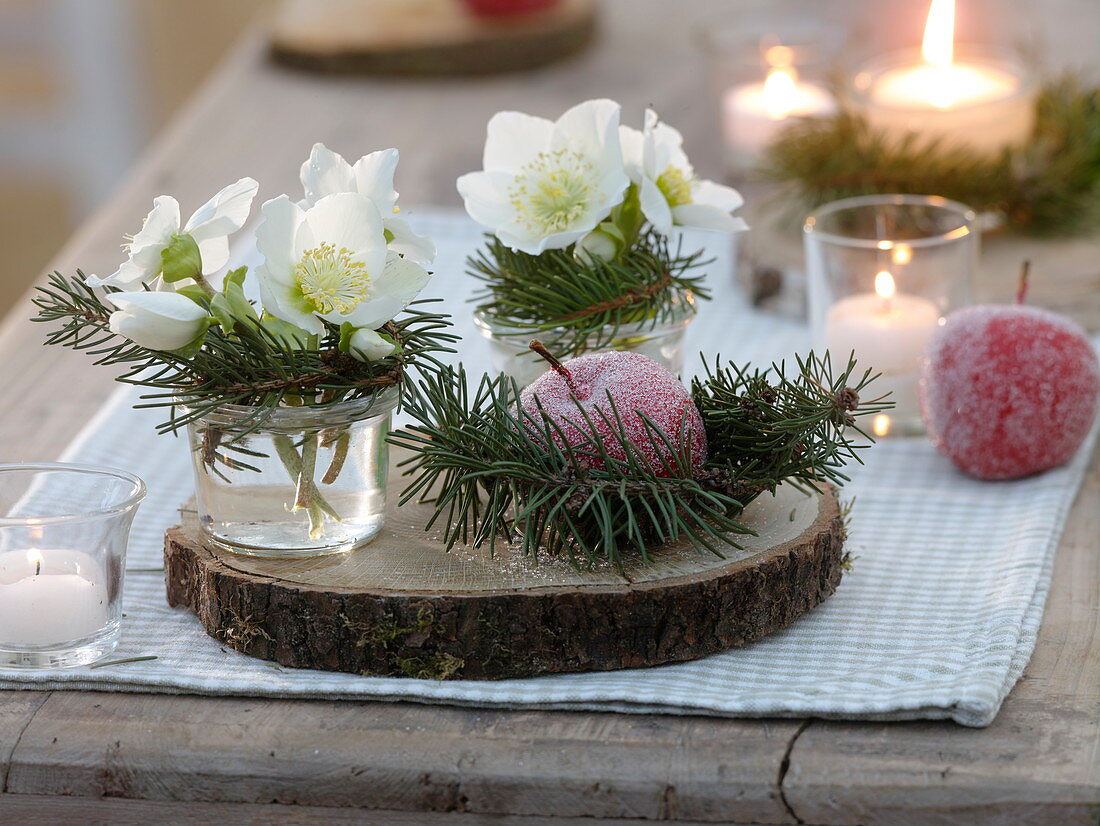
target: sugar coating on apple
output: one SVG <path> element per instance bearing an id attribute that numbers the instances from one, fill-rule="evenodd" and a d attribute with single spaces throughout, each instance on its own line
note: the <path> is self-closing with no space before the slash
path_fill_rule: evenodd
<path id="1" fill-rule="evenodd" d="M 539 422 L 539 406 L 562 430 L 553 437 L 560 445 L 563 440 L 574 447 L 591 439 L 589 424 L 602 438 L 609 457 L 625 460 L 627 451 L 613 430 L 616 412 L 622 424 L 622 434 L 657 475 L 668 475 L 665 466 L 676 468 L 678 458 L 658 439 L 656 445 L 643 415 L 665 434 L 672 445 L 682 452 L 681 439 L 689 443 L 692 468 L 702 466 L 706 459 L 706 440 L 702 417 L 689 392 L 676 376 L 655 361 L 639 353 L 612 351 L 580 356 L 555 366 L 522 391 L 520 402 L 524 410 Z M 603 464 L 598 458 L 581 459 L 587 467 L 598 468 Z"/>
<path id="2" fill-rule="evenodd" d="M 1100 381 L 1100 362 L 1083 329 L 1062 315 L 1028 306 L 988 305 L 964 309 L 951 314 L 930 342 L 921 374 L 921 412 L 932 442 L 964 472 L 979 479 L 1013 479 L 1038 473 L 1068 462 L 1086 438 L 1096 413 Z"/>

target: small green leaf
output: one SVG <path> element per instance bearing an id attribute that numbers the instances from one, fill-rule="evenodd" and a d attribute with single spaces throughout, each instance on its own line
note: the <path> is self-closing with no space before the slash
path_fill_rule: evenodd
<path id="1" fill-rule="evenodd" d="M 190 234 L 178 234 L 173 236 L 166 248 L 161 253 L 162 268 L 161 273 L 166 282 L 174 282 L 191 278 L 196 278 L 201 275 L 201 256 L 197 243 Z"/>
<path id="2" fill-rule="evenodd" d="M 350 353 L 351 341 L 352 338 L 359 328 L 348 322 L 342 322 L 340 329 L 340 336 L 338 348 L 341 352 Z"/>
<path id="3" fill-rule="evenodd" d="M 210 311 L 218 324 L 222 327 L 226 334 L 231 334 L 236 326 L 237 320 L 234 316 L 229 300 L 224 293 L 216 293 L 210 300 Z"/>
<path id="4" fill-rule="evenodd" d="M 260 322 L 265 329 L 283 341 L 286 346 L 293 349 L 308 350 L 316 347 L 316 336 L 289 322 L 266 313 L 261 317 Z"/>
<path id="5" fill-rule="evenodd" d="M 202 288 L 196 284 L 192 284 L 176 288 L 176 292 L 192 300 L 196 303 L 205 308 L 209 305 L 210 298 Z"/>

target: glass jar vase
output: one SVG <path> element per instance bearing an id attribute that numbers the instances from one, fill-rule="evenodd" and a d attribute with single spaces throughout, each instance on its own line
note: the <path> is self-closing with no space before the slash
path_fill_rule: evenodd
<path id="1" fill-rule="evenodd" d="M 302 558 L 343 552 L 367 543 L 379 533 L 385 518 L 388 468 L 388 435 L 392 412 L 399 399 L 398 388 L 390 388 L 372 397 L 322 406 L 279 407 L 257 427 L 255 407 L 226 405 L 187 424 L 194 471 L 198 519 L 204 533 L 226 548 L 243 555 L 276 558 Z"/>
<path id="2" fill-rule="evenodd" d="M 676 300 L 670 312 L 662 318 L 619 325 L 614 331 L 604 330 L 587 338 L 579 348 L 574 345 L 570 332 L 562 327 L 534 332 L 528 328 L 521 329 L 480 309 L 474 312 L 474 322 L 479 331 L 489 342 L 492 373 L 509 375 L 523 389 L 549 368 L 546 362 L 529 348 L 530 340 L 537 338 L 556 356 L 563 360 L 588 353 L 611 350 L 637 352 L 649 357 L 676 374 L 682 371 L 684 360 L 684 338 L 687 326 L 696 316 L 694 297 L 688 293 Z"/>

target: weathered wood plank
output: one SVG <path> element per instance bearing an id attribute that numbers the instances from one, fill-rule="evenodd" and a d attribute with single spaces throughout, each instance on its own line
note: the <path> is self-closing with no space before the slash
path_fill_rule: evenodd
<path id="1" fill-rule="evenodd" d="M 868 724 L 814 721 L 795 742 L 783 788 L 787 800 L 796 815 L 811 823 L 899 826 L 932 823 L 982 822 L 983 826 L 1011 826 L 1018 823 L 1095 824 L 1100 816 L 1100 610 L 1095 603 L 1100 586 L 1100 452 L 1071 512 L 1054 568 L 1051 592 L 1034 657 L 994 723 L 978 732 L 946 723 Z"/>
<path id="2" fill-rule="evenodd" d="M 413 811 L 678 820 L 789 822 L 776 788 L 780 767 L 797 724 L 684 717 L 502 711 L 378 703 L 283 701 L 54 691 L 22 737 L 13 757 L 6 790 L 12 794 L 351 807 Z"/>
<path id="3" fill-rule="evenodd" d="M 13 691 L 11 692 L 0 692 L 0 792 L 5 788 L 11 756 L 25 729 L 48 696 L 47 692 L 23 691 Z"/>
<path id="4" fill-rule="evenodd" d="M 458 812 L 446 813 L 418 813 L 387 810 L 346 809 L 306 806 L 282 806 L 277 804 L 201 803 L 181 803 L 113 798 L 94 799 L 16 795 L 0 795 L 0 822 L 18 823 L 22 826 L 54 826 L 59 823 L 79 823 L 85 826 L 145 826 L 170 823 L 174 826 L 208 826 L 213 823 L 225 823 L 234 826 L 283 826 L 288 823 L 303 826 L 322 824 L 329 826 L 643 826 L 651 821 L 638 819 L 572 818 L 513 816 L 488 816 Z M 704 826 L 700 822 L 673 821 L 674 826 Z"/>

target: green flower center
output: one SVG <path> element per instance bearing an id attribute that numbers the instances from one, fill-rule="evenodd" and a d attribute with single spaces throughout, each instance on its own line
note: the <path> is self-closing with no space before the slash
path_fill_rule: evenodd
<path id="1" fill-rule="evenodd" d="M 682 206 L 692 203 L 691 190 L 692 178 L 685 175 L 682 170 L 670 165 L 661 174 L 656 181 L 657 186 L 665 197 L 670 207 Z"/>
<path id="2" fill-rule="evenodd" d="M 535 234 L 543 236 L 568 230 L 589 211 L 592 199 L 596 192 L 593 183 L 595 171 L 591 163 L 579 152 L 562 149 L 552 152 L 541 153 L 521 170 L 509 192 L 510 202 L 516 212 L 520 222 Z"/>
<path id="3" fill-rule="evenodd" d="M 324 243 L 305 251 L 295 268 L 295 279 L 305 299 L 318 314 L 337 312 L 343 315 L 351 313 L 367 296 L 370 280 L 366 267 L 362 262 L 352 260 L 352 252 L 345 248 L 337 248 L 332 243 Z"/>

